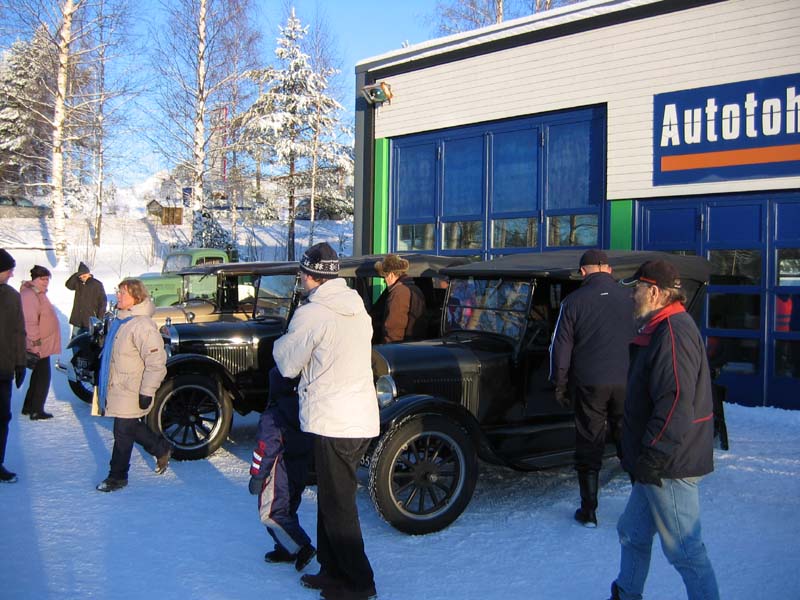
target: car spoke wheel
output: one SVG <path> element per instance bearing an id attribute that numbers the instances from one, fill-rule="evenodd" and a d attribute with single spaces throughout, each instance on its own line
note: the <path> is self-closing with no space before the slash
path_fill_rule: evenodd
<path id="1" fill-rule="evenodd" d="M 399 530 L 413 534 L 429 533 L 443 529 L 459 516 L 471 499 L 477 478 L 477 461 L 472 441 L 460 426 L 447 418 L 435 415 L 426 415 L 405 421 L 385 434 L 376 447 L 370 462 L 370 492 L 377 509 L 384 519 Z"/>
<path id="2" fill-rule="evenodd" d="M 76 381 L 68 380 L 69 385 L 74 394 L 81 400 L 87 403 L 92 403 L 94 384 L 87 381 L 81 378 L 93 378 L 92 372 L 100 367 L 98 365 L 92 366 L 89 357 L 88 351 L 82 351 L 75 354 L 69 359 L 79 379 Z"/>
<path id="3" fill-rule="evenodd" d="M 232 419 L 231 403 L 216 381 L 208 377 L 199 375 L 179 375 L 164 381 L 157 392 L 154 406 L 148 416 L 148 424 L 172 443 L 174 447 L 173 457 L 179 460 L 191 460 L 207 457 L 220 447 L 228 435 Z"/>

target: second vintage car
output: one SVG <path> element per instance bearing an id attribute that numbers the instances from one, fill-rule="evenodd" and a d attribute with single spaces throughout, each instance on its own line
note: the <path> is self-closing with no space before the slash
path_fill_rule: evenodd
<path id="1" fill-rule="evenodd" d="M 441 270 L 450 280 L 446 306 L 442 314 L 440 339 L 376 346 L 373 350 L 373 367 L 381 418 L 381 433 L 362 463 L 369 468 L 369 491 L 379 513 L 389 524 L 408 534 L 424 534 L 444 529 L 462 513 L 470 502 L 478 477 L 478 459 L 519 470 L 534 470 L 572 463 L 575 439 L 573 414 L 556 403 L 549 378 L 549 346 L 562 299 L 581 284 L 577 268 L 582 251 L 564 250 L 535 254 L 518 254 Z M 615 278 L 631 276 L 643 261 L 664 257 L 678 266 L 688 298 L 687 309 L 699 320 L 711 265 L 703 258 L 654 253 L 608 251 Z"/>

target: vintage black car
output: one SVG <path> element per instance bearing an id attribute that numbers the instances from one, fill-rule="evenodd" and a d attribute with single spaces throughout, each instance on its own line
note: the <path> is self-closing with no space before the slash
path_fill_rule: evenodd
<path id="1" fill-rule="evenodd" d="M 173 456 L 178 459 L 199 459 L 210 455 L 222 445 L 230 429 L 234 410 L 242 415 L 265 409 L 268 393 L 268 373 L 274 364 L 272 349 L 274 341 L 285 332 L 289 318 L 300 298 L 296 281 L 298 265 L 294 263 L 234 263 L 216 267 L 221 286 L 246 273 L 251 275 L 254 294 L 251 318 L 240 322 L 174 323 L 161 329 L 168 347 L 167 376 L 156 394 L 153 408 L 147 417 L 150 427 L 165 436 L 176 447 Z M 434 287 L 433 279 L 441 268 L 465 263 L 465 258 L 418 255 L 404 255 L 410 262 L 409 272 L 426 295 L 432 337 L 437 336 L 440 316 L 446 290 Z M 380 301 L 377 275 L 373 265 L 382 255 L 342 258 L 340 272 L 363 297 L 368 309 Z"/>
<path id="2" fill-rule="evenodd" d="M 451 280 L 441 322 L 441 338 L 427 341 L 374 346 L 372 360 L 381 417 L 381 434 L 363 461 L 369 469 L 369 491 L 380 516 L 397 529 L 410 534 L 425 534 L 445 528 L 464 511 L 473 494 L 478 474 L 478 459 L 520 470 L 533 470 L 571 463 L 575 444 L 573 414 L 557 405 L 549 377 L 549 346 L 562 299 L 581 284 L 577 268 L 582 251 L 567 250 L 535 254 L 518 254 L 441 270 Z M 679 268 L 688 297 L 688 309 L 698 321 L 711 265 L 703 258 L 655 253 L 608 251 L 615 277 L 631 276 L 643 261 L 666 257 Z"/>
<path id="3" fill-rule="evenodd" d="M 252 317 L 255 297 L 254 270 L 266 265 L 277 268 L 291 265 L 290 270 L 295 268 L 295 263 L 282 262 L 236 264 L 236 269 L 226 264 L 213 264 L 192 267 L 177 273 L 181 282 L 179 301 L 171 306 L 157 307 L 152 317 L 159 326 L 168 323 L 192 323 L 218 321 L 243 321 Z M 70 340 L 65 355 L 70 358 L 66 362 L 60 357 L 56 363 L 56 369 L 66 373 L 71 390 L 84 402 L 91 402 L 99 364 L 99 359 L 106 323 L 96 323 L 90 333 L 81 334 Z M 291 299 L 285 299 L 275 314 L 285 317 Z M 106 315 L 106 320 L 114 317 L 113 311 Z"/>

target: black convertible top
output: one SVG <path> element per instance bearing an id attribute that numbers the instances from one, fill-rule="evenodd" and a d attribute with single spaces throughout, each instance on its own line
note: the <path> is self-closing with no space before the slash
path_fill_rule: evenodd
<path id="1" fill-rule="evenodd" d="M 211 274 L 220 273 L 233 275 L 242 274 L 274 275 L 289 274 L 295 274 L 299 269 L 299 263 L 295 261 L 278 261 L 274 262 L 254 262 L 226 263 L 194 267 L 181 271 L 180 274 Z M 406 253 L 396 253 L 409 261 L 408 275 L 412 277 L 432 277 L 438 275 L 441 269 L 466 263 L 468 259 L 464 257 L 450 256 L 448 257 L 424 254 Z M 341 257 L 340 262 L 340 270 L 339 275 L 343 277 L 380 277 L 374 267 L 376 262 L 385 258 L 387 254 L 376 254 L 353 257 Z"/>
<path id="2" fill-rule="evenodd" d="M 440 256 L 424 254 L 406 253 L 394 253 L 409 261 L 409 267 L 407 274 L 412 277 L 431 277 L 438 276 L 441 271 L 446 268 L 464 264 L 469 260 L 465 257 L 449 256 Z M 340 276 L 347 277 L 355 276 L 360 277 L 379 277 L 374 265 L 378 261 L 385 258 L 387 254 L 378 254 L 374 255 L 366 255 L 355 257 L 345 257 L 340 260 Z"/>
<path id="3" fill-rule="evenodd" d="M 487 261 L 475 262 L 442 269 L 441 273 L 449 277 L 499 277 L 504 276 L 515 277 L 545 277 L 555 279 L 581 279 L 578 267 L 580 259 L 585 250 L 557 250 L 548 252 L 513 254 Z M 632 276 L 641 264 L 649 260 L 664 259 L 675 265 L 683 279 L 692 280 L 703 283 L 709 280 L 711 265 L 705 258 L 694 256 L 687 256 L 651 251 L 632 251 L 606 250 L 615 278 L 620 279 Z"/>

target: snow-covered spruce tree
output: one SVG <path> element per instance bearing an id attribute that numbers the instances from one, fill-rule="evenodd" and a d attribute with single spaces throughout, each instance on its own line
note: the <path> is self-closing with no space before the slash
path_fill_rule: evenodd
<path id="1" fill-rule="evenodd" d="M 249 74 L 261 87 L 262 93 L 247 111 L 238 117 L 242 125 L 240 142 L 252 157 L 261 156 L 269 165 L 270 174 L 279 187 L 279 195 L 285 198 L 288 207 L 287 240 L 287 259 L 295 260 L 295 224 L 297 203 L 300 195 L 319 187 L 320 179 L 312 176 L 345 165 L 352 159 L 349 149 L 337 141 L 336 134 L 340 126 L 341 105 L 326 93 L 329 70 L 315 71 L 310 65 L 309 56 L 302 50 L 301 43 L 307 32 L 292 9 L 285 26 L 279 28 L 280 34 L 275 52 L 278 66 L 256 71 Z"/>
<path id="2" fill-rule="evenodd" d="M 229 252 L 233 249 L 233 240 L 229 231 L 224 228 L 209 212 L 203 211 L 196 211 L 193 216 L 193 236 L 191 244 L 194 247 L 216 248 L 225 250 Z"/>
<path id="3" fill-rule="evenodd" d="M 49 178 L 50 169 L 49 165 L 50 149 L 49 138 L 52 134 L 50 123 L 53 116 L 52 90 L 54 86 L 55 56 L 45 32 L 40 27 L 29 41 L 16 41 L 0 60 L 0 181 L 5 190 L 24 195 L 26 191 Z"/>

